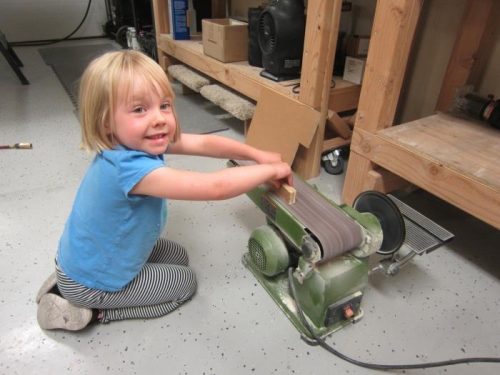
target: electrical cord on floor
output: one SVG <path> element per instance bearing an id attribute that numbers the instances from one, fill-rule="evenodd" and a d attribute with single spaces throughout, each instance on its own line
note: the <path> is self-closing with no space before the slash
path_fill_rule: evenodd
<path id="1" fill-rule="evenodd" d="M 78 31 L 85 21 L 89 13 L 90 8 L 93 0 L 89 0 L 85 14 L 79 25 L 78 25 L 74 31 L 65 37 L 61 39 L 45 41 L 35 41 L 19 42 L 9 43 L 9 45 L 13 47 L 30 46 L 43 46 L 47 45 L 54 44 L 67 40 Z"/>
<path id="2" fill-rule="evenodd" d="M 305 317 L 297 297 L 296 290 L 293 278 L 293 268 L 288 268 L 288 278 L 293 298 L 297 306 L 299 317 L 301 321 L 319 345 L 329 352 L 346 361 L 361 367 L 379 370 L 395 370 L 418 369 L 447 366 L 459 364 L 472 363 L 500 363 L 500 358 L 481 357 L 471 358 L 466 358 L 418 364 L 389 365 L 368 363 L 353 359 L 339 352 L 324 341 L 311 327 Z"/>

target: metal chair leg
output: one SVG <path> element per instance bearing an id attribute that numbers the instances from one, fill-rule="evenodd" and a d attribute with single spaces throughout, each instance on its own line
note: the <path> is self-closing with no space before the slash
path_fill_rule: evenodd
<path id="1" fill-rule="evenodd" d="M 23 65 L 21 61 L 10 46 L 5 37 L 3 33 L 0 32 L 0 50 L 3 55 L 20 80 L 23 85 L 29 85 L 29 82 L 20 69 Z"/>

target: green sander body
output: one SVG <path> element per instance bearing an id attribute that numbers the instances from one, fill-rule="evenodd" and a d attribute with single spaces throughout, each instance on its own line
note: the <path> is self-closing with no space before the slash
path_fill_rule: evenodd
<path id="1" fill-rule="evenodd" d="M 283 201 L 277 193 L 265 186 L 261 186 L 247 193 L 248 197 L 265 213 L 267 224 L 253 230 L 248 241 L 248 252 L 243 257 L 243 262 L 259 281 L 305 338 L 313 339 L 310 333 L 299 316 L 296 302 L 291 293 L 289 282 L 294 283 L 298 301 L 310 327 L 320 336 L 325 336 L 362 318 L 361 300 L 368 281 L 369 272 L 368 257 L 379 249 L 383 241 L 383 234 L 380 220 L 372 213 L 361 213 L 346 205 L 338 205 L 326 198 L 306 182 L 296 178 L 297 198 L 298 203 L 305 195 L 327 208 L 327 214 L 313 210 L 309 216 L 316 222 L 324 223 L 331 220 L 333 236 L 342 237 L 334 232 L 347 221 L 355 238 L 348 247 L 329 253 L 311 223 L 307 224 L 289 204 Z M 291 281 L 287 271 L 290 267 L 293 271 Z M 332 247 L 343 246 L 343 241 L 337 241 L 341 243 Z M 328 227 L 320 229 L 328 232 Z M 298 210 L 307 210 L 299 207 Z"/>

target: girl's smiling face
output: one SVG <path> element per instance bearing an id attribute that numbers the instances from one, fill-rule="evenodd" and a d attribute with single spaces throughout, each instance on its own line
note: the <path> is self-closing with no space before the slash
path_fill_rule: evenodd
<path id="1" fill-rule="evenodd" d="M 130 89 L 122 88 L 119 92 L 113 116 L 114 120 L 112 126 L 108 129 L 108 133 L 112 139 L 113 144 L 118 145 L 122 145 L 134 150 L 143 151 L 150 154 L 155 155 L 163 154 L 172 140 L 176 130 L 176 118 L 173 111 L 172 104 L 172 98 L 160 91 L 156 86 L 156 90 L 150 85 L 146 85 L 136 81 Z"/>

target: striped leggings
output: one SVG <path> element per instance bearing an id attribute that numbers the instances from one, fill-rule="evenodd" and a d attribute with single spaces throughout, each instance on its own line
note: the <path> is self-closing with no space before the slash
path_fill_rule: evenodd
<path id="1" fill-rule="evenodd" d="M 155 245 L 150 257 L 138 275 L 124 288 L 117 292 L 109 292 L 88 288 L 73 281 L 60 269 L 56 262 L 57 285 L 62 296 L 75 306 L 98 309 L 100 314 L 99 322 L 104 323 L 118 320 L 140 318 L 153 318 L 165 315 L 173 311 L 192 296 L 196 289 L 196 280 L 194 272 L 188 266 L 188 256 L 185 248 L 174 242 L 164 238 L 160 238 Z"/>

